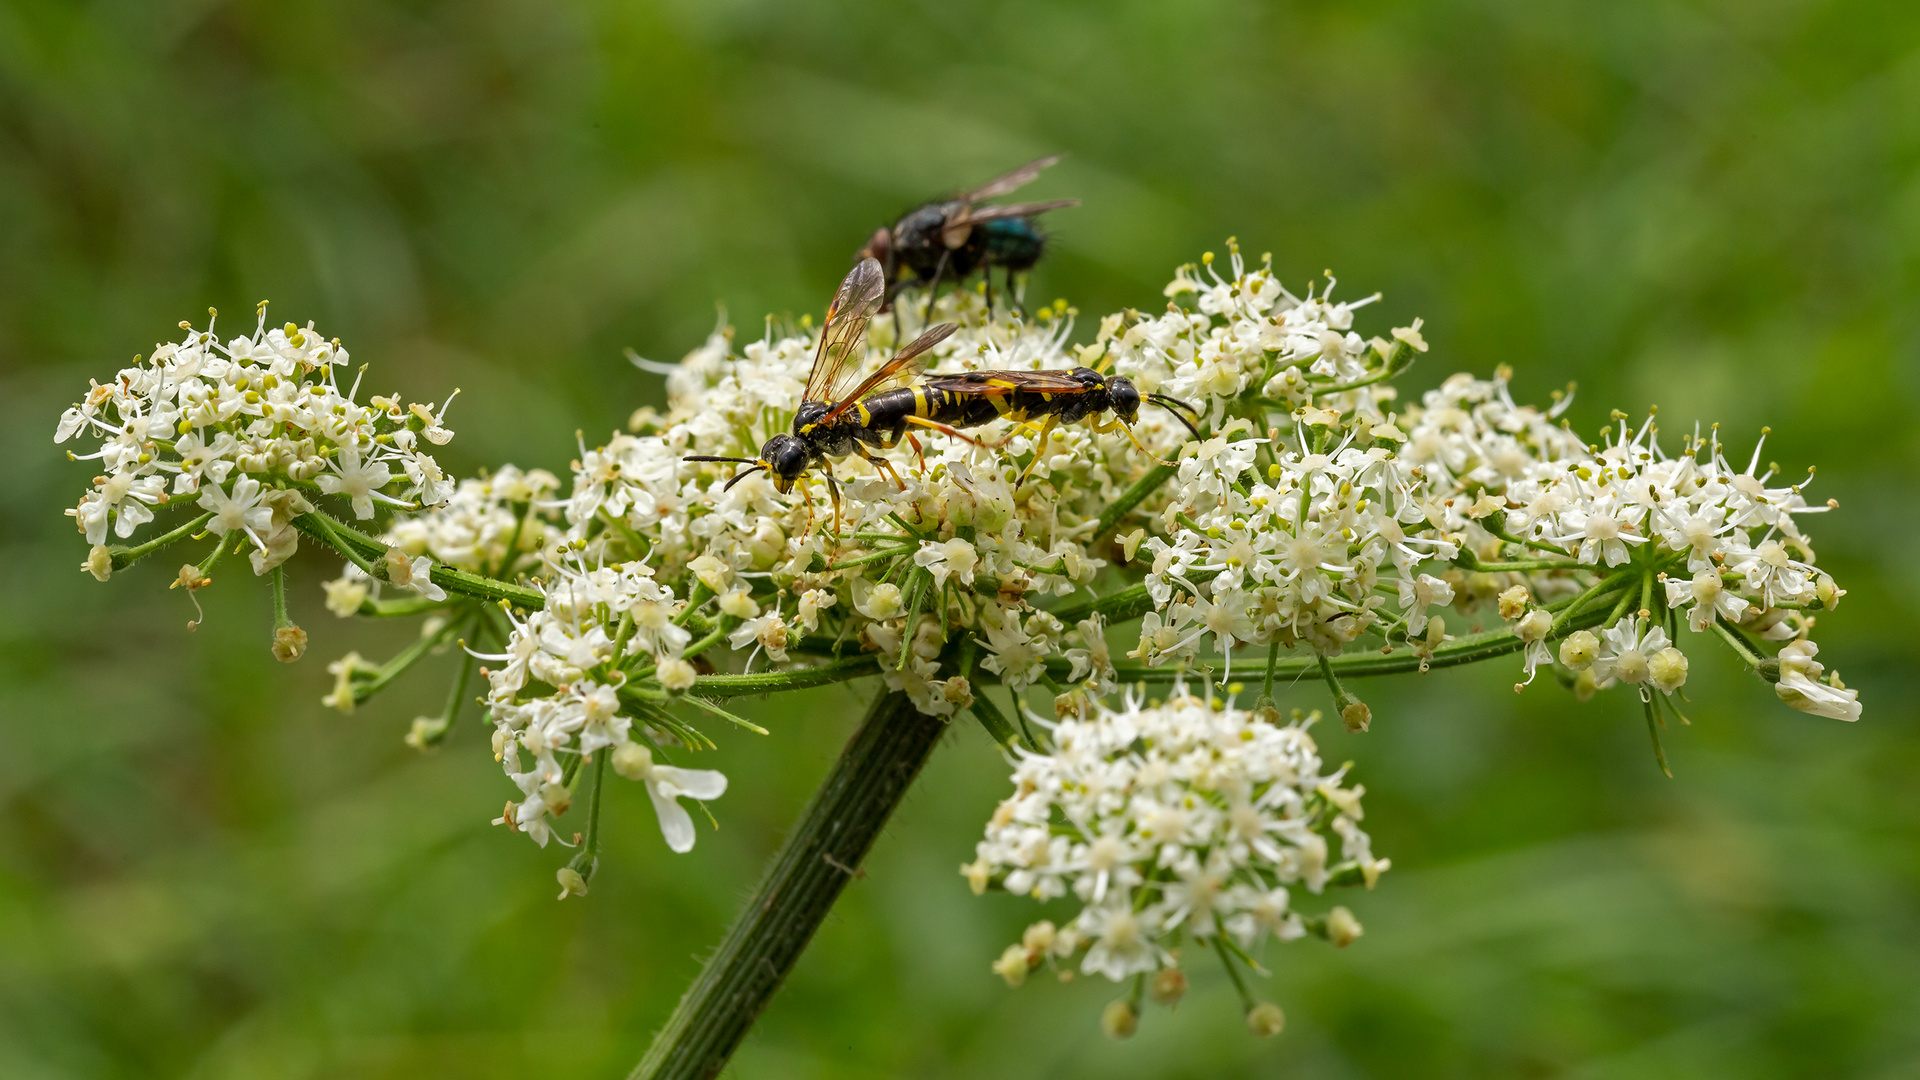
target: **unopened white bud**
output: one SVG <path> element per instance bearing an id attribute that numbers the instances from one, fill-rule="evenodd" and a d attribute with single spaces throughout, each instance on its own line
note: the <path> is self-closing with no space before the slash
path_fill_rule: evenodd
<path id="1" fill-rule="evenodd" d="M 700 582 L 715 594 L 720 594 L 726 591 L 733 578 L 733 570 L 731 566 L 711 554 L 697 557 L 688 563 L 688 568 Z"/>
<path id="2" fill-rule="evenodd" d="M 1328 914 L 1326 922 L 1328 940 L 1337 947 L 1345 947 L 1364 934 L 1363 927 L 1350 910 L 1343 906 L 1335 906 Z"/>
<path id="3" fill-rule="evenodd" d="M 973 862 L 961 865 L 960 871 L 967 879 L 971 892 L 975 895 L 982 895 L 986 892 L 992 878 L 992 866 L 984 859 L 977 859 Z"/>
<path id="4" fill-rule="evenodd" d="M 640 743 L 629 741 L 615 748 L 612 756 L 611 763 L 617 774 L 629 780 L 643 780 L 649 775 L 652 767 L 652 758 L 650 749 Z"/>
<path id="5" fill-rule="evenodd" d="M 1551 629 L 1553 620 L 1551 613 L 1543 609 L 1535 608 L 1519 620 L 1515 627 L 1516 637 L 1529 644 L 1544 640 Z"/>
<path id="6" fill-rule="evenodd" d="M 585 896 L 588 892 L 588 885 L 586 879 L 577 871 L 570 867 L 562 867 L 556 873 L 556 877 L 561 887 L 561 891 L 557 898 L 563 900 L 570 896 Z"/>
<path id="7" fill-rule="evenodd" d="M 1118 1040 L 1125 1040 L 1137 1032 L 1138 1017 L 1130 1003 L 1124 1000 L 1115 1000 L 1107 1005 L 1102 1014 L 1101 1022 L 1102 1030 L 1108 1037 Z"/>
<path id="8" fill-rule="evenodd" d="M 88 573 L 101 582 L 107 581 L 112 574 L 112 560 L 110 550 L 105 545 L 93 545 L 81 567 L 83 571 Z"/>
<path id="9" fill-rule="evenodd" d="M 1002 977 L 1009 987 L 1018 987 L 1023 983 L 1030 969 L 1028 950 L 1019 945 L 1009 945 L 992 965 L 991 970 Z"/>
<path id="10" fill-rule="evenodd" d="M 656 677 L 663 688 L 672 691 L 684 691 L 694 686 L 697 680 L 698 673 L 691 662 L 675 657 L 670 657 L 660 661 L 656 670 Z"/>
<path id="11" fill-rule="evenodd" d="M 1688 659 L 1682 651 L 1675 647 L 1670 646 L 1661 650 L 1652 657 L 1649 666 L 1649 681 L 1659 690 L 1670 693 L 1685 683 L 1688 672 Z"/>
<path id="12" fill-rule="evenodd" d="M 1255 1035 L 1261 1037 L 1271 1037 L 1279 1034 L 1285 1029 L 1285 1014 L 1278 1005 L 1268 1002 L 1264 1002 L 1257 1005 L 1247 1013 L 1246 1020 L 1249 1030 Z"/>
<path id="13" fill-rule="evenodd" d="M 744 588 L 737 588 L 727 592 L 720 597 L 719 606 L 723 614 L 744 620 L 756 617 L 760 612 L 759 605 Z"/>
<path id="14" fill-rule="evenodd" d="M 1563 640 L 1559 652 L 1561 663 L 1574 671 L 1584 671 L 1594 663 L 1598 656 L 1599 644 L 1598 637 L 1588 630 L 1581 630 L 1573 633 Z"/>
<path id="15" fill-rule="evenodd" d="M 1156 972 L 1149 984 L 1148 992 L 1154 1002 L 1170 1007 L 1175 1006 L 1184 996 L 1188 988 L 1188 979 L 1179 968 L 1169 967 Z"/>

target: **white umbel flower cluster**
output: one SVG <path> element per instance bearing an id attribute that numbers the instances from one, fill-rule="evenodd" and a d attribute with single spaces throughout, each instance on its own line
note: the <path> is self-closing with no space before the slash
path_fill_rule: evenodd
<path id="1" fill-rule="evenodd" d="M 510 581 L 541 575 L 564 539 L 554 498 L 560 481 L 544 469 L 523 470 L 506 464 L 488 474 L 460 481 L 442 505 L 422 512 L 398 516 L 379 538 L 408 561 L 408 577 L 415 582 L 414 592 L 431 583 L 425 574 L 412 575 L 413 560 L 423 559 L 487 577 Z M 360 613 L 366 600 L 379 600 L 383 583 L 348 562 L 341 577 L 325 584 L 328 609 L 341 618 Z"/>
<path id="2" fill-rule="evenodd" d="M 1268 937 L 1290 942 L 1310 932 L 1352 938 L 1339 916 L 1329 928 L 1329 913 L 1303 916 L 1293 902 L 1301 895 L 1319 896 L 1331 884 L 1373 884 L 1390 863 L 1375 856 L 1361 826 L 1363 787 L 1346 786 L 1346 767 L 1327 774 L 1309 730 L 1317 714 L 1283 723 L 1273 708 L 1245 710 L 1176 690 L 1171 702 L 1146 705 L 1130 694 L 1121 710 L 1097 706 L 1083 719 L 1066 719 L 1051 728 L 1051 753 L 1020 752 L 1012 775 L 1015 791 L 996 808 L 972 862 L 960 868 L 977 894 L 996 887 L 1042 901 L 1067 900 L 1079 909 L 1060 924 L 1037 922 L 994 968 L 1015 985 L 1036 965 L 1077 962 L 1081 971 L 1118 980 L 1172 966 L 1183 939 L 1243 957 Z"/>
<path id="3" fill-rule="evenodd" d="M 84 399 L 63 413 L 55 433 L 56 444 L 78 437 L 99 440 L 96 450 L 72 458 L 99 462 L 100 473 L 69 515 L 95 550 L 86 567 L 102 577 L 111 565 L 108 536 L 127 541 L 162 505 L 187 499 L 210 515 L 205 528 L 224 539 L 243 535 L 257 574 L 279 565 L 295 551 L 298 535 L 290 522 L 326 495 L 343 499 L 360 519 L 372 518 L 377 503 L 408 509 L 441 503 L 454 488 L 426 447 L 446 443 L 453 434 L 443 426 L 444 409 L 374 395 L 363 405 L 356 400 L 357 384 L 342 391 L 336 372 L 349 362 L 346 350 L 308 326 L 267 327 L 263 303 L 255 332 L 221 343 L 210 325 L 163 345 L 104 384 L 94 382 Z"/>

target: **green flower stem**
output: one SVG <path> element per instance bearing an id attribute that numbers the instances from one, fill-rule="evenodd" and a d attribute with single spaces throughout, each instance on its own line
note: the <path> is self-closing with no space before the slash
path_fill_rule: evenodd
<path id="1" fill-rule="evenodd" d="M 902 692 L 880 693 L 724 939 L 632 1073 L 631 1080 L 706 1080 L 719 1074 L 827 916 L 843 887 L 856 875 L 869 849 L 948 728 L 943 720 L 918 713 Z"/>
<path id="2" fill-rule="evenodd" d="M 276 631 L 294 626 L 288 612 L 286 584 L 286 572 L 284 563 L 273 568 L 270 578 L 274 625 Z"/>
<path id="3" fill-rule="evenodd" d="M 1758 670 L 1763 658 L 1751 648 L 1741 635 L 1730 627 L 1722 617 L 1716 615 L 1714 619 L 1714 628 L 1717 634 L 1733 649 L 1750 671 Z"/>
<path id="4" fill-rule="evenodd" d="M 372 679 L 354 684 L 353 692 L 355 703 L 364 702 L 424 657 L 434 648 L 451 638 L 460 627 L 456 621 L 450 620 L 439 631 L 421 636 L 384 664 L 380 665 Z"/>
<path id="5" fill-rule="evenodd" d="M 1063 623 L 1070 626 L 1093 615 L 1100 615 L 1109 626 L 1141 617 L 1156 606 L 1143 582 L 1117 591 L 1107 596 L 1072 604 L 1051 613 Z M 1187 580 L 1197 585 L 1211 581 L 1221 571 L 1198 571 L 1187 576 Z"/>
<path id="6" fill-rule="evenodd" d="M 741 696 L 762 695 L 847 681 L 877 674 L 881 658 L 876 654 L 863 654 L 808 668 L 743 675 L 711 675 L 699 677 L 688 695 L 711 699 L 722 699 Z M 622 698 L 645 703 L 657 703 L 675 700 L 674 696 L 655 688 L 630 685 L 619 692 Z"/>
<path id="7" fill-rule="evenodd" d="M 1093 536 L 1096 541 L 1116 528 L 1121 520 L 1177 473 L 1177 465 L 1157 465 L 1100 513 Z"/>
<path id="8" fill-rule="evenodd" d="M 293 518 L 293 525 L 307 535 L 337 550 L 364 569 L 373 560 L 383 558 L 389 546 L 318 510 Z M 522 609 L 537 610 L 544 608 L 544 596 L 538 590 L 493 579 L 437 563 L 431 570 L 431 581 L 448 591 L 487 600 L 504 600 Z"/>
<path id="9" fill-rule="evenodd" d="M 1458 638 L 1433 651 L 1424 666 L 1429 669 L 1465 665 L 1520 651 L 1525 645 L 1508 627 Z M 1326 666 L 1341 677 L 1352 678 L 1421 672 L 1422 658 L 1409 650 L 1393 654 L 1351 653 L 1326 659 Z M 1120 682 L 1171 682 L 1183 676 L 1180 667 L 1150 667 L 1138 661 L 1116 660 L 1113 665 Z M 1276 680 L 1322 674 L 1320 656 L 1280 658 L 1267 669 Z M 1601 624 L 1607 620 L 1596 609 L 1577 616 L 1555 630 L 1554 637 Z M 1050 672 L 1070 671 L 1071 663 L 1063 658 L 1047 658 L 1046 664 Z M 1205 657 L 1194 660 L 1190 666 L 1223 665 L 1223 657 Z"/>
<path id="10" fill-rule="evenodd" d="M 1456 565 L 1471 572 L 1534 572 L 1560 570 L 1593 570 L 1593 565 L 1563 559 L 1510 560 L 1489 562 L 1480 561 L 1463 548 L 1460 557 L 1455 560 Z"/>
<path id="11" fill-rule="evenodd" d="M 408 617 L 430 613 L 447 607 L 446 601 L 435 601 L 425 597 L 416 596 L 390 600 L 366 598 L 355 613 L 362 616 L 380 618 Z"/>
<path id="12" fill-rule="evenodd" d="M 200 530 L 212 517 L 212 513 L 204 513 L 167 532 L 135 546 L 110 548 L 111 569 L 116 572 L 127 568 L 143 558 Z"/>

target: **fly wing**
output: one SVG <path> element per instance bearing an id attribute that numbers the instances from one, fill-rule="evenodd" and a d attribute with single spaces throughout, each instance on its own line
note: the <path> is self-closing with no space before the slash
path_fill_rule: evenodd
<path id="1" fill-rule="evenodd" d="M 1077 199 L 1061 199 L 1051 201 L 1017 204 L 969 207 L 949 219 L 946 228 L 951 229 L 979 224 L 987 221 L 1032 216 L 1054 209 L 1077 206 L 1081 202 Z"/>
<path id="2" fill-rule="evenodd" d="M 927 380 L 927 386 L 953 393 L 978 396 L 1003 396 L 1018 390 L 1047 393 L 1081 393 L 1090 389 L 1086 383 L 1064 371 L 979 370 L 940 376 Z"/>
<path id="3" fill-rule="evenodd" d="M 859 355 L 868 323 L 882 304 L 885 291 L 884 274 L 877 259 L 865 258 L 846 276 L 828 310 L 819 344 L 803 397 L 803 401 L 838 401 L 837 385 L 850 370 L 857 370 Z"/>
<path id="4" fill-rule="evenodd" d="M 953 323 L 940 323 L 926 330 L 899 352 L 871 376 L 841 399 L 819 422 L 823 424 L 833 421 L 859 401 L 904 370 L 914 359 L 952 334 L 958 327 Z"/>
<path id="5" fill-rule="evenodd" d="M 974 202 L 997 197 L 1007 194 L 1033 181 L 1045 169 L 1061 161 L 1061 155 L 1053 155 L 1032 162 L 986 183 L 975 189 L 956 196 L 960 201 Z"/>

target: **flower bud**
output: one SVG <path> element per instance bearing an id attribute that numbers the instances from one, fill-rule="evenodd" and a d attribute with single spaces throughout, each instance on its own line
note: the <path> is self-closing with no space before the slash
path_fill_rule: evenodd
<path id="1" fill-rule="evenodd" d="M 711 554 L 697 557 L 688 563 L 688 569 L 693 572 L 697 579 L 715 594 L 724 593 L 732 580 L 733 570 L 731 566 Z"/>
<path id="2" fill-rule="evenodd" d="M 1501 593 L 1498 598 L 1500 616 L 1503 620 L 1512 621 L 1526 612 L 1530 602 L 1530 593 L 1525 585 L 1515 585 Z"/>
<path id="3" fill-rule="evenodd" d="M 1172 1008 L 1183 998 L 1188 988 L 1188 981 L 1182 970 L 1169 966 L 1156 972 L 1149 984 L 1149 993 L 1153 1001 Z"/>
<path id="4" fill-rule="evenodd" d="M 971 863 L 962 865 L 959 870 L 967 879 L 971 892 L 975 895 L 982 895 L 986 892 L 992 878 L 992 866 L 985 859 L 981 858 Z"/>
<path id="5" fill-rule="evenodd" d="M 752 599 L 745 587 L 731 589 L 720 597 L 719 606 L 723 614 L 744 620 L 756 617 L 760 612 L 759 604 Z"/>
<path id="6" fill-rule="evenodd" d="M 697 672 L 691 662 L 675 657 L 670 657 L 660 661 L 656 670 L 656 676 L 661 686 L 670 691 L 684 691 L 694 686 L 697 679 Z"/>
<path id="7" fill-rule="evenodd" d="M 423 751 L 431 748 L 444 738 L 449 726 L 447 718 L 421 716 L 414 719 L 407 734 L 403 740 L 406 745 L 414 749 Z"/>
<path id="8" fill-rule="evenodd" d="M 1371 721 L 1371 712 L 1369 707 L 1352 694 L 1343 692 L 1336 702 L 1341 711 L 1341 716 L 1346 730 L 1351 733 L 1364 733 L 1369 729 Z"/>
<path id="9" fill-rule="evenodd" d="M 397 547 L 389 547 L 381 560 L 373 564 L 376 571 L 384 570 L 384 578 L 398 586 L 410 586 L 413 581 L 413 560 L 405 551 Z"/>
<path id="10" fill-rule="evenodd" d="M 1573 693 L 1577 701 L 1583 702 L 1590 701 L 1598 691 L 1598 683 L 1590 667 L 1579 671 L 1576 676 L 1573 687 Z"/>
<path id="11" fill-rule="evenodd" d="M 92 575 L 97 581 L 104 582 L 108 580 L 112 572 L 112 560 L 110 550 L 104 545 L 94 545 L 90 548 L 87 558 L 82 565 L 82 570 Z"/>
<path id="12" fill-rule="evenodd" d="M 304 630 L 296 625 L 288 625 L 275 629 L 271 646 L 272 654 L 276 660 L 285 663 L 297 661 L 304 653 L 307 643 L 308 635 Z"/>
<path id="13" fill-rule="evenodd" d="M 557 898 L 563 900 L 569 896 L 585 896 L 588 892 L 588 885 L 586 879 L 576 870 L 571 867 L 562 867 L 556 873 L 556 877 L 561 887 L 561 891 Z"/>
<path id="14" fill-rule="evenodd" d="M 617 774 L 629 780 L 643 780 L 649 775 L 652 765 L 651 750 L 641 743 L 630 741 L 617 746 L 613 753 L 611 763 Z"/>
<path id="15" fill-rule="evenodd" d="M 1052 949 L 1058 936 L 1055 925 L 1050 920 L 1042 920 L 1029 926 L 1023 934 L 1022 945 L 1030 954 L 1038 956 Z"/>
<path id="16" fill-rule="evenodd" d="M 1285 1022 L 1284 1013 L 1278 1005 L 1268 1002 L 1264 1002 L 1257 1005 L 1247 1013 L 1246 1020 L 1249 1030 L 1255 1035 L 1261 1037 L 1271 1037 L 1279 1034 L 1284 1030 Z"/>
<path id="17" fill-rule="evenodd" d="M 1328 940 L 1337 947 L 1345 947 L 1362 935 L 1364 931 L 1362 926 L 1349 909 L 1343 906 L 1335 906 L 1329 913 L 1326 920 Z"/>
<path id="18" fill-rule="evenodd" d="M 1530 644 L 1544 640 L 1552 626 L 1552 614 L 1546 610 L 1536 608 L 1526 614 L 1515 626 L 1515 632 L 1519 639 Z"/>
<path id="19" fill-rule="evenodd" d="M 550 782 L 541 786 L 538 793 L 550 813 L 556 817 L 565 813 L 571 807 L 572 793 L 565 785 Z"/>
<path id="20" fill-rule="evenodd" d="M 1116 1040 L 1122 1040 L 1130 1037 L 1137 1031 L 1138 1017 L 1130 1003 L 1124 1000 L 1115 1000 L 1105 1007 L 1101 1020 L 1102 1030 L 1107 1036 Z"/>
<path id="21" fill-rule="evenodd" d="M 1584 671 L 1592 665 L 1598 655 L 1599 643 L 1597 636 L 1590 631 L 1580 630 L 1571 634 L 1562 642 L 1559 652 L 1561 663 L 1574 671 Z"/>
<path id="22" fill-rule="evenodd" d="M 1649 681 L 1659 690 L 1670 693 L 1686 682 L 1688 671 L 1688 659 L 1682 651 L 1675 647 L 1670 646 L 1661 650 L 1652 657 L 1649 666 Z"/>
<path id="23" fill-rule="evenodd" d="M 1823 609 L 1831 610 L 1836 607 L 1840 597 L 1846 594 L 1846 590 L 1840 588 L 1831 576 L 1824 574 L 1820 574 L 1815 581 L 1815 593 Z"/>
<path id="24" fill-rule="evenodd" d="M 1002 954 L 991 966 L 991 970 L 1002 977 L 1011 988 L 1020 986 L 1024 981 L 1030 969 L 1028 950 L 1016 944 L 1007 947 Z"/>

